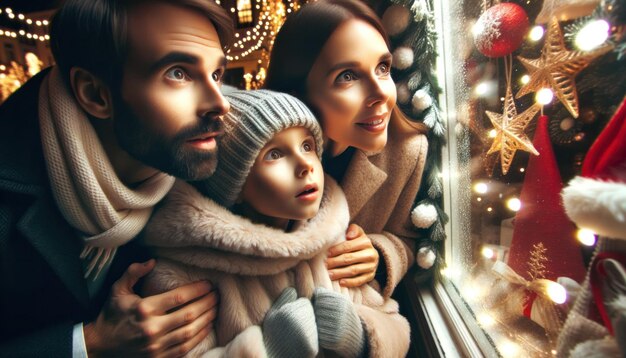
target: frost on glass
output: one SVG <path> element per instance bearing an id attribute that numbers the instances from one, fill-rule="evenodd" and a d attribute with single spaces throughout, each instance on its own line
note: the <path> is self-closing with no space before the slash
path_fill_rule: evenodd
<path id="1" fill-rule="evenodd" d="M 450 295 L 460 297 L 457 305 L 469 326 L 475 328 L 477 340 L 506 357 L 549 356 L 557 354 L 557 340 L 585 276 L 596 241 L 594 234 L 580 229 L 568 217 L 562 205 L 561 190 L 579 174 L 589 148 L 615 113 L 626 92 L 626 62 L 624 58 L 624 19 L 614 14 L 617 1 L 587 2 L 587 8 L 575 7 L 574 2 L 528 1 L 511 3 L 491 1 L 459 1 L 441 2 L 438 10 L 442 27 L 439 72 L 444 89 L 442 105 L 448 119 L 448 145 L 445 149 L 446 210 L 451 215 L 447 231 L 450 238 L 446 254 L 447 267 L 443 271 L 444 281 Z"/>

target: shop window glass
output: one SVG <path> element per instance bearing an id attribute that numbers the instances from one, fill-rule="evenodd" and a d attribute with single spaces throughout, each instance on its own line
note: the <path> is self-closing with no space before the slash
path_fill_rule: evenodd
<path id="1" fill-rule="evenodd" d="M 445 208 L 451 219 L 447 226 L 446 267 L 443 271 L 444 286 L 468 324 L 486 352 L 495 352 L 505 357 L 549 356 L 557 354 L 557 341 L 577 293 L 585 292 L 584 279 L 599 237 L 573 222 L 564 209 L 561 192 L 573 178 L 580 176 L 593 143 L 614 119 L 626 92 L 626 63 L 625 59 L 623 1 L 530 1 L 504 2 L 477 0 L 436 2 L 436 12 L 440 29 L 438 73 L 443 92 L 440 102 L 447 119 L 448 141 L 444 151 Z M 603 326 L 602 318 L 585 317 Z M 618 176 L 612 179 L 626 183 L 626 178 Z M 626 139 L 614 138 L 614 144 Z"/>

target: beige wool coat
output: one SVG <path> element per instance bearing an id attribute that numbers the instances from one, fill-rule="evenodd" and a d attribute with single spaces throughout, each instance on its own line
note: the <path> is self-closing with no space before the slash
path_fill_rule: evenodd
<path id="1" fill-rule="evenodd" d="M 380 153 L 369 153 L 356 150 L 340 183 L 348 202 L 350 214 L 350 222 L 361 226 L 379 252 L 386 269 L 386 285 L 381 288 L 385 298 L 390 297 L 394 289 L 414 262 L 415 240 L 419 235 L 410 218 L 415 198 L 419 189 L 424 169 L 428 145 L 426 136 L 419 133 L 396 117 L 392 117 L 389 128 L 387 145 Z"/>
<path id="2" fill-rule="evenodd" d="M 220 301 L 214 329 L 209 337 L 192 351 L 190 355 L 253 357 L 264 357 L 261 326 L 265 315 L 275 300 L 286 287 L 295 287 L 299 297 L 311 297 L 316 287 L 323 287 L 342 293 L 353 302 L 364 327 L 368 340 L 369 356 L 374 357 L 403 357 L 407 354 L 410 338 L 410 329 L 407 320 L 399 314 L 397 303 L 391 299 L 384 299 L 378 291 L 369 285 L 348 289 L 330 280 L 325 264 L 326 254 L 329 247 L 344 240 L 349 218 L 347 203 L 339 186 L 327 175 L 320 210 L 315 217 L 306 222 L 299 223 L 296 230 L 289 233 L 252 222 L 227 210 L 199 193 L 195 188 L 182 181 L 177 182 L 147 226 L 144 241 L 153 248 L 157 259 L 157 266 L 147 278 L 143 293 L 156 294 L 192 281 L 209 280 L 219 289 Z"/>

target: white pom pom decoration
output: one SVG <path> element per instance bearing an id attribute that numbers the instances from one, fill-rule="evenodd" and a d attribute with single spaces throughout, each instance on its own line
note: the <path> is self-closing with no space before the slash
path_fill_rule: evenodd
<path id="1" fill-rule="evenodd" d="M 407 104 L 411 97 L 411 93 L 408 88 L 408 86 L 404 83 L 397 83 L 396 85 L 397 95 L 397 99 L 399 103 L 403 104 Z"/>
<path id="2" fill-rule="evenodd" d="M 430 96 L 425 90 L 421 89 L 417 90 L 413 96 L 412 100 L 412 104 L 417 113 L 420 113 L 431 106 L 433 102 L 432 98 Z"/>
<path id="3" fill-rule="evenodd" d="M 409 68 L 413 64 L 414 56 L 413 50 L 409 47 L 401 46 L 396 49 L 393 53 L 393 58 L 394 60 L 392 66 L 397 69 L 402 70 Z"/>
<path id="4" fill-rule="evenodd" d="M 424 229 L 430 227 L 437 219 L 437 211 L 435 207 L 431 204 L 420 204 L 414 208 L 411 214 L 411 219 L 413 223 L 416 227 Z"/>
<path id="5" fill-rule="evenodd" d="M 397 5 L 397 4 L 389 7 L 384 13 L 382 17 L 382 23 L 389 36 L 393 36 L 397 35 L 401 33 L 408 27 L 410 20 L 410 11 L 402 5 Z"/>
<path id="6" fill-rule="evenodd" d="M 418 251 L 416 255 L 416 261 L 419 266 L 424 269 L 428 269 L 432 267 L 435 262 L 436 256 L 436 255 L 433 251 L 433 250 L 428 247 L 423 247 L 418 250 Z"/>

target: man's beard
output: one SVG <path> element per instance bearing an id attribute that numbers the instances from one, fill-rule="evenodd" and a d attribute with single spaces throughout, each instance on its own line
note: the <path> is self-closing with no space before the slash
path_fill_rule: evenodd
<path id="1" fill-rule="evenodd" d="M 149 166 L 184 180 L 201 180 L 210 177 L 215 171 L 217 164 L 217 147 L 210 151 L 198 151 L 186 143 L 192 137 L 210 132 L 222 131 L 222 121 L 215 117 L 209 116 L 198 119 L 197 125 L 188 127 L 178 132 L 174 137 L 168 138 L 159 135 L 144 127 L 138 117 L 126 103 L 118 99 L 115 104 L 114 128 L 116 137 L 122 149 L 129 153 L 134 158 Z"/>

